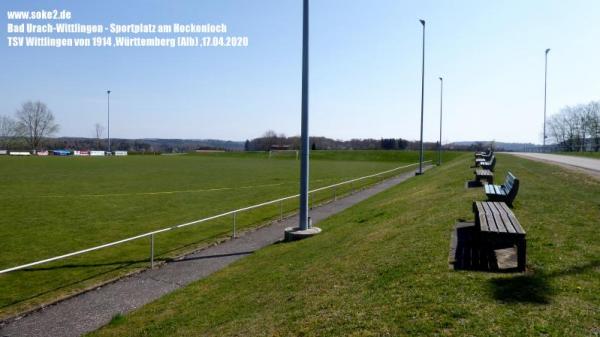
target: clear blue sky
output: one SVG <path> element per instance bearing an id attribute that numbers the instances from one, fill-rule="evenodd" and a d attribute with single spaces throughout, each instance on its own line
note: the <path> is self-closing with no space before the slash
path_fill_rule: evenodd
<path id="1" fill-rule="evenodd" d="M 111 88 L 111 136 L 133 138 L 215 138 L 241 140 L 258 136 L 268 129 L 296 136 L 300 131 L 301 0 L 77 1 L 39 1 L 5 0 L 0 3 L 2 19 L 0 114 L 12 115 L 22 102 L 31 99 L 45 101 L 54 112 L 65 136 L 92 136 L 95 122 L 106 124 L 106 89 Z M 311 5 L 311 67 L 310 92 L 311 134 L 344 139 L 359 137 L 387 137 L 418 138 L 420 104 L 421 18 L 427 20 L 425 110 L 425 140 L 437 140 L 439 125 L 439 75 L 445 77 L 445 141 L 494 139 L 500 141 L 541 142 L 543 108 L 544 50 L 550 47 L 548 113 L 556 113 L 562 106 L 600 99 L 600 1 L 478 1 L 312 0 Z M 251 47 L 244 49 L 109 49 L 33 49 L 9 49 L 6 45 L 6 10 L 45 9 L 67 9 L 73 12 L 73 23 L 227 23 L 231 35 L 248 35 Z"/>

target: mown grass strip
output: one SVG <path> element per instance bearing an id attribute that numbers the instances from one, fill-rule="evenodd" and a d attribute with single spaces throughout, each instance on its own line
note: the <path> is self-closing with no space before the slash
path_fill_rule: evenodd
<path id="1" fill-rule="evenodd" d="M 447 262 L 450 233 L 456 218 L 472 219 L 471 201 L 485 199 L 481 189 L 465 190 L 464 182 L 473 178 L 470 154 L 380 194 L 319 224 L 325 232 L 309 240 L 268 247 L 207 278 L 164 297 L 126 316 L 125 323 L 98 331 L 92 336 L 198 336 L 283 336 L 400 335 L 539 336 L 588 336 L 597 333 L 600 320 L 600 248 L 598 223 L 600 219 L 600 183 L 587 177 L 554 166 L 499 154 L 496 176 L 502 177 L 508 169 L 521 179 L 521 188 L 513 209 L 527 231 L 529 272 L 525 274 L 500 274 L 449 270 Z"/>

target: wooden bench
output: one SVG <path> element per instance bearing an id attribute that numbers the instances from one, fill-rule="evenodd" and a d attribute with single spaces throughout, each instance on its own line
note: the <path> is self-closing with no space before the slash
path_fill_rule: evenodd
<path id="1" fill-rule="evenodd" d="M 481 168 L 491 170 L 489 171 L 494 171 L 496 163 L 496 158 L 493 154 L 490 161 L 481 162 L 479 165 Z"/>
<path id="2" fill-rule="evenodd" d="M 519 184 L 519 179 L 514 176 L 511 172 L 508 172 L 503 185 L 495 185 L 489 184 L 484 186 L 486 195 L 490 201 L 497 201 L 504 202 L 509 205 L 512 206 L 514 200 L 518 192 L 520 183 Z"/>
<path id="3" fill-rule="evenodd" d="M 475 177 L 475 181 L 482 183 L 482 179 L 483 180 L 488 184 L 493 184 L 494 174 L 492 171 L 486 169 L 478 168 L 474 171 Z"/>
<path id="4" fill-rule="evenodd" d="M 494 158 L 494 156 L 493 152 L 488 153 L 490 154 L 480 155 L 476 155 L 475 160 L 475 167 L 477 167 L 481 165 L 482 163 L 489 162 Z"/>
<path id="5" fill-rule="evenodd" d="M 489 151 L 485 152 L 479 152 L 475 153 L 475 158 L 481 158 L 488 159 L 493 155 L 493 151 Z"/>
<path id="6" fill-rule="evenodd" d="M 475 215 L 475 221 L 479 243 L 486 253 L 481 258 L 487 262 L 496 260 L 493 255 L 495 250 L 507 248 L 516 247 L 517 251 L 517 269 L 524 272 L 526 264 L 526 233 L 522 227 L 514 214 L 504 202 L 485 202 L 477 201 L 473 203 L 473 211 Z M 497 263 L 491 263 L 491 268 L 498 269 Z"/>

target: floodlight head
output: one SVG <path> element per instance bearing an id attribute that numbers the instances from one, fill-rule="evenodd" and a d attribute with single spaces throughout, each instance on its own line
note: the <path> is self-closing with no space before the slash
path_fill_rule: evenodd
<path id="1" fill-rule="evenodd" d="M 545 53 L 548 54 L 549 53 L 551 49 L 549 48 L 545 50 Z"/>
<path id="2" fill-rule="evenodd" d="M 443 81 L 443 77 L 439 77 L 440 81 Z"/>
<path id="3" fill-rule="evenodd" d="M 425 20 L 419 19 L 420 23 L 424 26 L 425 26 Z"/>
<path id="4" fill-rule="evenodd" d="M 109 90 L 106 91 L 108 95 L 109 94 L 112 92 Z"/>

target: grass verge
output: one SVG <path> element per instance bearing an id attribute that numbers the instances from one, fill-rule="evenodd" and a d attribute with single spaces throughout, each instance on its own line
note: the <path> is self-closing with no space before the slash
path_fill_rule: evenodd
<path id="1" fill-rule="evenodd" d="M 270 246 L 204 279 L 168 295 L 126 316 L 125 322 L 117 326 L 108 326 L 92 334 L 96 336 L 243 336 L 394 336 L 411 335 L 434 336 L 592 336 L 600 330 L 600 247 L 598 226 L 600 218 L 600 183 L 585 176 L 553 166 L 507 155 L 498 155 L 497 176 L 502 177 L 508 169 L 521 179 L 521 190 L 516 200 L 514 211 L 528 233 L 528 274 L 500 274 L 449 270 L 447 260 L 451 228 L 457 218 L 472 219 L 471 201 L 485 198 L 481 189 L 465 190 L 464 183 L 474 177 L 470 168 L 472 154 L 461 158 L 382 193 L 319 224 L 324 233 L 305 241 Z"/>

